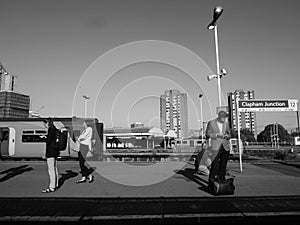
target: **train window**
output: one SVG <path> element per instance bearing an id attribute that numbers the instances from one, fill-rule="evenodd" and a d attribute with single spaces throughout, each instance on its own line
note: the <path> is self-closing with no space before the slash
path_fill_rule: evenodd
<path id="1" fill-rule="evenodd" d="M 38 134 L 47 134 L 47 130 L 35 130 L 35 133 Z"/>
<path id="2" fill-rule="evenodd" d="M 9 136 L 9 132 L 8 129 L 2 129 L 1 127 L 0 132 L 0 142 L 8 140 Z"/>
<path id="3" fill-rule="evenodd" d="M 22 142 L 29 143 L 37 143 L 46 142 L 46 136 L 42 135 L 24 135 L 23 133 L 22 138 Z"/>
<path id="4" fill-rule="evenodd" d="M 189 142 L 185 141 L 182 141 L 182 144 L 187 144 Z"/>
<path id="5" fill-rule="evenodd" d="M 23 130 L 23 134 L 34 134 L 34 130 Z"/>
<path id="6" fill-rule="evenodd" d="M 201 141 L 197 141 L 197 144 L 201 144 L 203 142 Z"/>

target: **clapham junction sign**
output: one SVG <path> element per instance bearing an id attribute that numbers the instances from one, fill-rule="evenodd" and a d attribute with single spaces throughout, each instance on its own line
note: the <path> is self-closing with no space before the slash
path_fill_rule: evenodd
<path id="1" fill-rule="evenodd" d="M 281 111 L 298 111 L 298 100 L 296 99 L 292 99 L 288 100 L 239 100 L 238 103 L 238 111 L 243 112 L 260 112 Z"/>
<path id="2" fill-rule="evenodd" d="M 272 99 L 274 100 L 238 100 L 236 103 L 236 109 L 237 107 L 236 114 L 236 118 L 239 118 L 241 112 L 273 112 L 277 111 L 281 112 L 286 111 L 296 111 L 297 113 L 298 126 L 299 128 L 298 111 L 298 100 L 296 99 L 284 100 L 276 100 Z M 242 146 L 240 128 L 240 124 L 239 119 L 237 124 L 238 136 L 239 156 L 240 166 L 240 170 L 242 173 Z"/>

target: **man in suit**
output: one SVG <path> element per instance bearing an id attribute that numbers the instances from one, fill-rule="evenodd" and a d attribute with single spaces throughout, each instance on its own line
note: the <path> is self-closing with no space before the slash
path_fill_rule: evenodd
<path id="1" fill-rule="evenodd" d="M 227 163 L 229 156 L 230 146 L 229 142 L 230 136 L 230 128 L 228 123 L 226 122 L 227 114 L 225 111 L 220 111 L 217 118 L 213 120 L 209 121 L 206 131 L 206 136 L 209 140 L 211 152 L 212 154 L 211 158 L 212 162 L 210 171 L 209 176 L 209 184 L 212 184 L 217 178 L 219 182 L 225 182 L 226 169 Z"/>

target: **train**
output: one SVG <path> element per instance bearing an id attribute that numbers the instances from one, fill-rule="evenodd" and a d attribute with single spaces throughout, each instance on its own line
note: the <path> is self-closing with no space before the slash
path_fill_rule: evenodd
<path id="1" fill-rule="evenodd" d="M 42 159 L 45 155 L 47 130 L 44 123 L 47 118 L 0 118 L 0 159 Z M 57 118 L 53 117 L 53 121 L 55 126 L 62 132 L 66 132 L 68 137 L 67 140 L 66 148 L 60 152 L 60 158 L 65 159 L 70 159 L 77 158 L 77 152 L 73 151 L 71 147 L 75 145 L 75 138 L 79 136 L 83 128 L 83 121 L 88 120 L 94 130 L 93 134 L 93 146 L 95 159 L 102 160 L 105 158 L 107 145 L 106 147 L 107 137 L 104 134 L 104 127 L 103 123 L 99 122 L 97 118 L 87 118 L 89 119 L 75 117 Z M 172 147 L 174 152 L 186 152 L 195 151 L 195 148 L 200 147 L 207 147 L 206 139 L 203 140 L 203 144 L 201 139 L 174 139 L 169 143 L 168 147 Z M 230 139 L 231 154 L 238 154 L 237 139 Z"/>
<path id="2" fill-rule="evenodd" d="M 46 146 L 45 139 L 46 141 L 47 130 L 44 124 L 46 118 L 0 118 L 0 155 L 1 159 L 7 159 L 11 158 L 15 159 L 20 158 L 42 158 L 45 156 Z M 53 121 L 55 126 L 62 132 L 66 132 L 68 136 L 66 148 L 60 152 L 60 158 L 77 158 L 77 153 L 71 149 L 74 144 L 76 139 L 80 134 L 83 128 L 83 121 L 87 120 L 91 125 L 94 131 L 93 140 L 94 150 L 97 156 L 101 157 L 103 153 L 103 123 L 100 123 L 97 118 L 87 118 L 89 119 L 75 117 L 57 118 L 53 117 Z"/>

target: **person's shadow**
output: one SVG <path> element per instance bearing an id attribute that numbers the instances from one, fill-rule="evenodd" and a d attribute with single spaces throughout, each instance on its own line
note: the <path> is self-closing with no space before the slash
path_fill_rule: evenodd
<path id="1" fill-rule="evenodd" d="M 24 165 L 17 167 L 8 169 L 4 171 L 0 172 L 0 175 L 7 174 L 4 177 L 0 178 L 0 183 L 3 182 L 4 182 L 18 175 L 20 175 L 26 172 L 28 172 L 34 169 L 28 165 Z"/>
<path id="2" fill-rule="evenodd" d="M 63 185 L 66 180 L 76 177 L 79 174 L 76 172 L 71 171 L 73 170 L 66 170 L 65 173 L 60 173 L 61 177 L 59 179 L 58 184 L 58 188 L 59 188 Z"/>
<path id="3" fill-rule="evenodd" d="M 212 193 L 208 190 L 208 181 L 207 181 L 199 176 L 198 174 L 193 171 L 195 170 L 190 168 L 186 168 L 182 170 L 177 170 L 175 171 L 177 175 L 178 174 L 182 175 L 187 179 L 185 180 L 189 180 L 193 182 L 194 182 L 200 186 L 199 189 L 210 194 Z"/>

